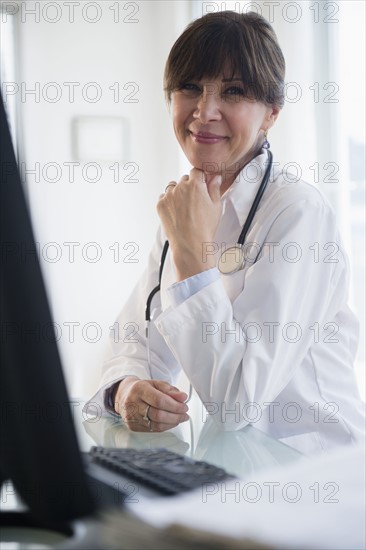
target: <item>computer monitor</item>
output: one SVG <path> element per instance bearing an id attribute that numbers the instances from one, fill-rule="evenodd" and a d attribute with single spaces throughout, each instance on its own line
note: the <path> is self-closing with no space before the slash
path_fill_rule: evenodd
<path id="1" fill-rule="evenodd" d="M 0 486 L 7 480 L 11 480 L 18 494 L 29 509 L 31 516 L 46 526 L 64 525 L 78 518 L 92 515 L 96 510 L 96 503 L 90 492 L 80 455 L 49 306 L 38 257 L 30 218 L 12 144 L 3 100 L 0 93 L 0 114 L 1 130 L 0 151 L 0 227 L 1 231 L 0 336 L 1 347 L 0 402 Z"/>

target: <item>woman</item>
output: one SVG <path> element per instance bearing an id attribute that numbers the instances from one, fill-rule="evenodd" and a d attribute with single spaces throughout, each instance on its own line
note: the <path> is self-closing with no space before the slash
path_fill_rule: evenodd
<path id="1" fill-rule="evenodd" d="M 137 431 L 164 431 L 188 419 L 187 395 L 173 386 L 180 369 L 184 370 L 207 410 L 224 430 L 238 430 L 249 423 L 305 452 L 311 453 L 358 440 L 363 432 L 362 408 L 352 368 L 357 342 L 357 323 L 347 304 L 348 266 L 340 241 L 332 209 L 318 190 L 271 165 L 267 133 L 274 124 L 284 103 L 285 62 L 274 31 L 265 19 L 254 13 L 243 14 L 227 11 L 207 15 L 191 23 L 172 47 L 165 68 L 164 85 L 176 137 L 192 167 L 191 172 L 168 184 L 157 205 L 161 223 L 147 268 L 118 318 L 118 327 L 127 329 L 117 344 L 111 337 L 112 355 L 105 363 L 100 390 L 94 399 L 101 399 L 108 412 L 120 415 L 130 429 Z M 166 239 L 169 245 L 161 280 L 161 292 L 154 295 L 150 308 L 154 313 L 150 328 L 150 350 L 144 331 L 144 312 L 149 293 L 158 284 L 160 259 Z M 256 198 L 259 204 L 245 236 L 244 263 L 235 244 Z M 257 195 L 268 179 L 262 198 Z"/>

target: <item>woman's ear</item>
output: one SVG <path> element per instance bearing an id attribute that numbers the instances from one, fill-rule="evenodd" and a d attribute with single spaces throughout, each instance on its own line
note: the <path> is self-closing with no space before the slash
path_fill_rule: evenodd
<path id="1" fill-rule="evenodd" d="M 265 130 L 267 130 L 271 128 L 274 124 L 279 114 L 281 109 L 278 106 L 274 105 L 270 105 L 268 109 L 268 113 L 266 117 L 266 125 Z"/>

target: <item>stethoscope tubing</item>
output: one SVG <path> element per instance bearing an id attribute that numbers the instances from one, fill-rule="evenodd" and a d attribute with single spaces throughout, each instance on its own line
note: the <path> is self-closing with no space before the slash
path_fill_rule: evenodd
<path id="1" fill-rule="evenodd" d="M 261 199 L 267 186 L 273 161 L 273 156 L 270 150 L 267 149 L 269 160 L 263 179 L 252 205 L 237 242 L 241 246 L 243 246 L 245 241 L 246 236 L 257 210 Z M 158 284 L 150 293 L 147 299 L 145 311 L 145 320 L 147 325 L 151 319 L 151 303 L 156 293 L 160 291 L 163 271 L 166 258 L 169 246 L 168 240 L 165 240 L 160 262 Z"/>
<path id="2" fill-rule="evenodd" d="M 267 186 L 269 180 L 271 168 L 273 163 L 273 156 L 271 151 L 267 149 L 269 160 L 263 179 L 254 200 L 241 232 L 237 242 L 237 243 L 243 247 L 247 233 L 252 223 L 254 217 L 256 213 L 261 199 Z"/>

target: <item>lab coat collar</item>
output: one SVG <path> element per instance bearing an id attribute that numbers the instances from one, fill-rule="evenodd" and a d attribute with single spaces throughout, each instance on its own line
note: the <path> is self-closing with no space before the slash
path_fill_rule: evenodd
<path id="1" fill-rule="evenodd" d="M 244 224 L 263 178 L 268 164 L 268 153 L 266 149 L 262 148 L 259 154 L 246 165 L 243 168 L 227 191 L 221 197 L 225 210 L 227 200 L 231 202 L 237 215 L 240 226 Z M 270 177 L 268 186 L 273 179 L 274 170 L 272 166 Z"/>

